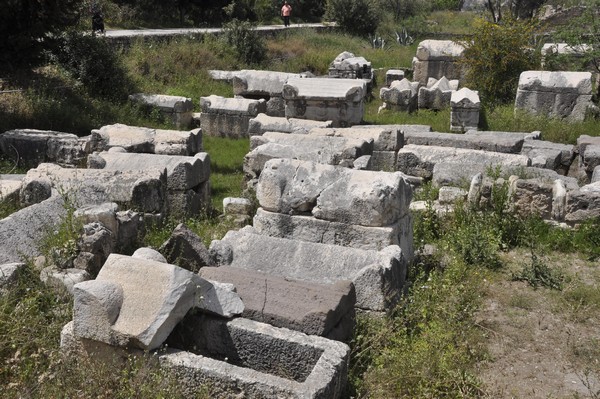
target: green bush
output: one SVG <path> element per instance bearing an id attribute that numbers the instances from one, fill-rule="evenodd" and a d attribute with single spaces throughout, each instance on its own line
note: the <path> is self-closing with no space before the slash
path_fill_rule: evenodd
<path id="1" fill-rule="evenodd" d="M 258 33 L 250 22 L 234 19 L 223 26 L 224 39 L 226 43 L 234 48 L 238 61 L 248 64 L 259 64 L 266 59 L 267 51 L 264 39 Z"/>
<path id="2" fill-rule="evenodd" d="M 335 21 L 340 29 L 351 34 L 363 37 L 367 37 L 375 34 L 381 19 L 380 16 L 381 13 L 377 1 L 373 0 L 327 0 L 326 11 L 326 17 L 331 20 Z"/>
<path id="3" fill-rule="evenodd" d="M 530 20 L 523 21 L 507 18 L 497 24 L 478 18 L 474 23 L 474 33 L 472 37 L 461 41 L 465 48 L 464 55 L 460 62 L 465 71 L 465 86 L 478 91 L 483 102 L 491 105 L 506 103 L 513 101 L 521 72 L 539 68 L 539 52 L 532 48 L 533 37 L 537 27 L 537 23 Z"/>
<path id="4" fill-rule="evenodd" d="M 119 54 L 103 38 L 87 35 L 72 31 L 65 34 L 59 39 L 59 47 L 52 53 L 51 58 L 83 85 L 85 89 L 90 95 L 115 100 L 124 100 L 133 90 L 131 82 L 123 65 Z"/>

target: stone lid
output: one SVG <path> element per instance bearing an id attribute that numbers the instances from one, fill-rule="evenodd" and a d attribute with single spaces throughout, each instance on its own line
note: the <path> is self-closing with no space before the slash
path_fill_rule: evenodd
<path id="1" fill-rule="evenodd" d="M 356 102 L 362 101 L 366 91 L 366 82 L 361 79 L 341 79 L 319 78 L 308 79 L 300 78 L 292 78 L 284 85 L 283 96 L 285 100 L 302 99 L 327 100 L 338 100 Z"/>
<path id="2" fill-rule="evenodd" d="M 518 90 L 543 91 L 551 91 L 555 92 L 560 91 L 574 92 L 585 95 L 592 95 L 592 76 L 590 72 L 547 71 L 525 71 L 520 74 Z"/>

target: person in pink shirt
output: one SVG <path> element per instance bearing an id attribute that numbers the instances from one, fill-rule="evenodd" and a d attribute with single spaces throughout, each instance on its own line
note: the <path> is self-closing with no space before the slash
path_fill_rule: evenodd
<path id="1" fill-rule="evenodd" d="M 290 25 L 290 17 L 292 9 L 291 5 L 287 2 L 289 1 L 284 1 L 284 5 L 282 7 L 281 11 L 281 15 L 283 18 L 284 22 L 284 26 L 287 27 Z"/>

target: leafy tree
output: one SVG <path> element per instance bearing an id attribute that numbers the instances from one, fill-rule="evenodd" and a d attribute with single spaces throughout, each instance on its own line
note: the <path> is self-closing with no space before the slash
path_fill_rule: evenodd
<path id="1" fill-rule="evenodd" d="M 3 0 L 0 16 L 0 65 L 10 69 L 39 60 L 42 50 L 52 46 L 53 42 L 52 38 L 58 33 L 77 23 L 82 0 Z"/>
<path id="2" fill-rule="evenodd" d="M 507 2 L 500 0 L 486 0 L 486 7 L 491 14 L 492 20 L 496 23 L 500 22 L 503 17 L 503 8 L 508 8 L 509 14 L 513 19 L 531 19 L 535 13 L 547 0 L 510 0 Z"/>
<path id="3" fill-rule="evenodd" d="M 460 42 L 465 48 L 463 58 L 459 61 L 465 71 L 465 85 L 474 90 L 478 90 L 482 101 L 490 105 L 513 101 L 521 72 L 539 67 L 539 52 L 532 48 L 533 37 L 538 27 L 537 21 L 529 20 L 522 21 L 511 18 L 507 18 L 498 24 L 478 18 L 474 23 L 474 32 L 473 37 Z"/>
<path id="4" fill-rule="evenodd" d="M 267 50 L 264 40 L 258 33 L 250 22 L 234 19 L 223 26 L 223 37 L 226 43 L 234 48 L 238 61 L 248 64 L 258 64 L 266 58 Z"/>
<path id="5" fill-rule="evenodd" d="M 373 0 L 328 0 L 326 8 L 326 16 L 330 19 L 337 22 L 338 26 L 343 30 L 354 35 L 366 37 L 375 34 L 381 19 L 379 5 L 377 1 Z"/>

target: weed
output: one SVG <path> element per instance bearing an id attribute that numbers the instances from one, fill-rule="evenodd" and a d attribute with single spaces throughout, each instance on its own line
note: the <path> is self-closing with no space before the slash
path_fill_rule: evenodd
<path id="1" fill-rule="evenodd" d="M 532 252 L 531 255 L 531 263 L 524 266 L 522 270 L 517 273 L 513 273 L 511 277 L 513 281 L 525 281 L 534 288 L 545 287 L 558 290 L 562 290 L 565 277 L 563 273 L 555 269 L 551 269 L 547 264 L 543 262 Z"/>

